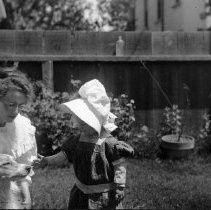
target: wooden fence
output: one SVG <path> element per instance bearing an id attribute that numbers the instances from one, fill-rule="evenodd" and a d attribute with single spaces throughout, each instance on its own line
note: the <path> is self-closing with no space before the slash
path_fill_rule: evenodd
<path id="1" fill-rule="evenodd" d="M 211 92 L 210 84 L 211 80 L 211 32 L 194 32 L 190 33 L 180 32 L 82 32 L 60 31 L 24 31 L 0 30 L 0 60 L 4 60 L 19 61 L 21 70 L 25 72 L 34 79 L 43 79 L 47 85 L 56 91 L 67 91 L 69 87 L 69 81 L 72 75 L 74 79 L 79 79 L 83 82 L 93 78 L 99 78 L 105 85 L 107 90 L 116 96 L 124 92 L 136 101 L 137 110 L 153 110 L 153 112 L 164 107 L 169 104 L 161 89 L 165 92 L 171 102 L 177 104 L 183 108 L 187 107 L 189 101 L 191 110 L 201 110 L 209 107 L 209 96 Z M 115 44 L 120 34 L 125 42 L 125 56 L 115 56 Z M 145 111 L 141 116 L 146 122 L 149 116 Z M 159 118 L 152 114 L 154 121 L 155 125 Z"/>
<path id="2" fill-rule="evenodd" d="M 194 32 L 190 33 L 184 32 L 80 32 L 58 31 L 28 31 L 0 30 L 0 50 L 1 56 L 6 55 L 22 58 L 21 55 L 36 55 L 33 60 L 38 59 L 43 60 L 50 55 L 53 60 L 53 54 L 59 59 L 61 59 L 59 55 L 113 55 L 115 48 L 115 43 L 119 35 L 121 35 L 126 44 L 126 55 L 176 55 L 180 54 L 189 55 L 210 54 L 210 32 Z"/>

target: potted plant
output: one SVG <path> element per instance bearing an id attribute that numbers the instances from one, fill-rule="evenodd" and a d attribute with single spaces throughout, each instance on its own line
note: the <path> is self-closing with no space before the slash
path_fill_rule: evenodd
<path id="1" fill-rule="evenodd" d="M 187 135 L 183 134 L 183 128 L 184 126 L 181 121 L 182 120 L 181 111 L 178 107 L 178 105 L 174 105 L 171 107 L 166 107 L 164 110 L 164 121 L 161 125 L 161 128 L 159 134 L 158 132 L 158 136 L 161 140 L 160 147 L 164 155 L 173 158 L 178 158 L 187 157 L 193 149 L 195 144 L 195 140 L 194 137 Z"/>

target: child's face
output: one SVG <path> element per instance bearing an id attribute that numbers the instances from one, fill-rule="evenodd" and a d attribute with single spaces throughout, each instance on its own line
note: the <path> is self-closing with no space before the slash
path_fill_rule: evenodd
<path id="1" fill-rule="evenodd" d="M 80 130 L 81 124 L 81 120 L 74 114 L 72 114 L 70 122 L 72 123 L 72 127 L 75 128 L 79 128 Z"/>

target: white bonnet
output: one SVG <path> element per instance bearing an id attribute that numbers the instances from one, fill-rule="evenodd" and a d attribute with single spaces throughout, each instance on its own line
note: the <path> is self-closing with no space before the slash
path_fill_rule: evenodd
<path id="1" fill-rule="evenodd" d="M 114 123 L 116 116 L 110 112 L 110 100 L 106 93 L 106 91 L 104 87 L 97 79 L 94 79 L 90 81 L 81 86 L 81 87 L 78 92 L 79 96 L 81 97 L 62 104 L 66 106 L 67 107 L 82 120 L 97 131 L 100 136 L 100 134 L 102 126 L 104 127 L 107 132 L 111 132 L 117 128 L 117 127 Z"/>

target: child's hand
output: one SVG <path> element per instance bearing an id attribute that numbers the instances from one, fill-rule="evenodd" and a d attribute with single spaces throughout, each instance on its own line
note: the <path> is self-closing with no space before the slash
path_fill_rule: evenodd
<path id="1" fill-rule="evenodd" d="M 38 158 L 36 159 L 32 162 L 32 166 L 35 168 L 43 168 L 47 166 L 48 165 L 48 161 L 47 158 L 39 154 L 38 153 Z"/>
<path id="2" fill-rule="evenodd" d="M 115 199 L 117 203 L 121 202 L 123 200 L 124 196 L 124 187 L 117 187 L 115 194 Z"/>

